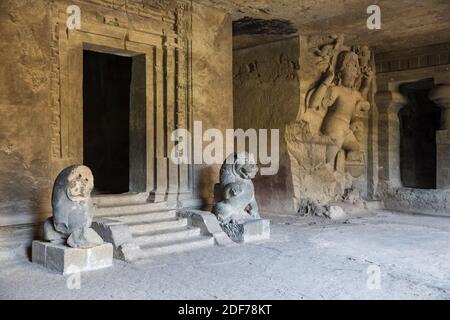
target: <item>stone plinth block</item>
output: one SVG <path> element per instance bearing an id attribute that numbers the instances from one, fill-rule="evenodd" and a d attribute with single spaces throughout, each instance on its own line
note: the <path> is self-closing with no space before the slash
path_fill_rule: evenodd
<path id="1" fill-rule="evenodd" d="M 49 243 L 51 242 L 33 241 L 32 248 L 32 261 L 43 266 L 48 269 L 66 275 L 86 271 L 96 270 L 112 266 L 113 262 L 113 246 L 111 243 L 107 243 L 94 247 L 86 249 L 79 249 L 57 244 Z"/>
<path id="2" fill-rule="evenodd" d="M 233 241 L 238 242 L 250 242 L 263 240 L 270 239 L 270 220 L 264 219 L 249 219 L 239 223 L 235 223 L 226 225 L 222 225 L 224 230 Z"/>
<path id="3" fill-rule="evenodd" d="M 270 239 L 270 220 L 264 219 L 256 219 L 254 220 L 250 220 L 246 221 L 243 225 L 243 241 L 246 242 L 256 241 L 261 240 Z"/>

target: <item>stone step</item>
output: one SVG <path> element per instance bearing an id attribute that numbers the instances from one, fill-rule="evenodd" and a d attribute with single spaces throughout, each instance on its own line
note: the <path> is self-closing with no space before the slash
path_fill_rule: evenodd
<path id="1" fill-rule="evenodd" d="M 133 214 L 142 213 L 148 213 L 152 212 L 172 210 L 176 209 L 176 204 L 170 204 L 166 202 L 159 203 L 152 203 L 136 204 L 132 204 L 116 206 L 111 206 L 97 207 L 95 214 L 96 217 L 112 217 L 116 216 Z"/>
<path id="2" fill-rule="evenodd" d="M 126 194 L 108 195 L 92 195 L 92 199 L 94 203 L 96 203 L 98 207 L 111 206 L 125 205 L 134 204 L 142 204 L 147 203 L 148 194 L 144 193 L 124 193 Z"/>
<path id="3" fill-rule="evenodd" d="M 200 236 L 200 228 L 189 228 L 183 227 L 181 228 L 169 229 L 162 231 L 154 232 L 142 235 L 136 236 L 133 239 L 134 243 L 140 246 L 150 245 L 158 243 L 179 240 L 185 239 L 186 240 L 190 238 Z"/>
<path id="4" fill-rule="evenodd" d="M 126 261 L 134 262 L 138 262 L 153 256 L 198 249 L 215 245 L 214 237 L 202 236 L 200 228 L 188 226 L 188 218 L 179 218 L 177 212 L 177 202 L 172 202 L 149 203 L 146 198 L 139 194 L 123 194 L 125 195 L 103 196 L 97 196 L 93 197 L 93 202 L 97 204 L 97 209 L 95 215 L 96 218 L 107 218 L 118 221 L 128 226 L 122 230 L 129 230 L 133 239 L 129 242 L 139 246 L 140 250 L 131 251 L 127 253 Z"/>
<path id="5" fill-rule="evenodd" d="M 160 220 L 164 220 L 173 219 L 177 217 L 177 213 L 176 210 L 170 210 L 168 211 L 162 211 L 146 213 L 141 213 L 125 215 L 113 216 L 114 220 L 117 220 L 127 224 L 139 223 L 152 222 Z"/>
<path id="6" fill-rule="evenodd" d="M 155 232 L 160 231 L 171 229 L 179 227 L 187 227 L 187 219 L 183 218 L 184 219 L 172 219 L 160 220 L 149 223 L 142 223 L 128 224 L 130 231 L 134 237 L 139 235 L 143 235 L 147 233 Z"/>
<path id="7" fill-rule="evenodd" d="M 142 259 L 150 258 L 154 256 L 174 253 L 188 251 L 202 248 L 209 247 L 214 245 L 214 237 L 197 236 L 199 237 L 190 238 L 187 242 L 186 240 L 165 242 L 159 243 L 155 245 L 151 246 L 140 246 L 143 253 Z"/>

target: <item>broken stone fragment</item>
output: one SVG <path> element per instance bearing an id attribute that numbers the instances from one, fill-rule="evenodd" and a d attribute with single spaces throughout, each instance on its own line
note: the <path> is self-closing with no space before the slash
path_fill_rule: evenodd
<path id="1" fill-rule="evenodd" d="M 338 220 L 345 219 L 348 217 L 344 210 L 341 207 L 333 205 L 335 206 L 329 206 L 328 217 L 333 220 Z"/>
<path id="2" fill-rule="evenodd" d="M 140 248 L 137 244 L 133 243 L 133 238 L 130 230 L 128 225 L 122 222 L 112 219 L 101 218 L 103 219 L 98 219 L 92 223 L 92 227 L 101 237 L 104 241 L 112 244 L 114 248 L 114 258 L 122 260 L 128 262 L 132 262 L 136 260 L 142 256 L 142 252 Z"/>
<path id="3" fill-rule="evenodd" d="M 298 213 L 301 216 L 308 216 L 327 217 L 328 215 L 328 207 L 325 205 L 321 205 L 319 202 L 312 199 L 300 199 Z"/>
<path id="4" fill-rule="evenodd" d="M 313 216 L 327 218 L 334 220 L 344 219 L 348 217 L 346 213 L 343 208 L 337 205 L 322 205 L 317 201 L 310 199 L 301 199 L 298 212 L 300 216 Z"/>
<path id="5" fill-rule="evenodd" d="M 192 209 L 182 209 L 177 213 L 181 216 L 187 218 L 190 225 L 200 228 L 202 235 L 210 236 L 214 237 L 215 243 L 220 246 L 229 246 L 233 244 L 233 242 L 223 230 L 219 222 L 216 217 L 212 213 L 204 211 Z"/>

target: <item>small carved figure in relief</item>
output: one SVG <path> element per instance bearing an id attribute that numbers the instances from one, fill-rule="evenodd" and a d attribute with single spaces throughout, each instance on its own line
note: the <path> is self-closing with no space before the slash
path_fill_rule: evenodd
<path id="1" fill-rule="evenodd" d="M 358 56 L 359 63 L 361 72 L 359 77 L 356 81 L 356 87 L 360 87 L 364 78 L 365 74 L 371 73 L 371 67 L 370 63 L 371 59 L 372 58 L 370 49 L 366 46 L 352 46 L 352 51 L 356 53 Z"/>
<path id="2" fill-rule="evenodd" d="M 337 36 L 331 36 L 332 39 L 334 39 L 334 43 L 328 44 L 326 44 L 320 47 L 320 49 L 315 49 L 314 53 L 318 56 L 316 63 L 320 65 L 326 65 L 328 68 L 333 67 L 334 62 L 333 60 L 334 58 L 341 49 L 342 46 L 344 42 L 344 37 L 341 35 Z"/>
<path id="3" fill-rule="evenodd" d="M 59 244 L 66 244 L 71 247 L 76 248 L 88 248 L 103 244 L 103 240 L 94 230 L 90 228 L 94 214 L 95 208 L 90 195 L 94 185 L 94 181 L 92 173 L 88 167 L 80 165 L 74 165 L 63 170 L 56 179 L 53 190 L 52 199 L 53 216 L 46 221 L 44 225 L 44 234 L 45 240 Z"/>

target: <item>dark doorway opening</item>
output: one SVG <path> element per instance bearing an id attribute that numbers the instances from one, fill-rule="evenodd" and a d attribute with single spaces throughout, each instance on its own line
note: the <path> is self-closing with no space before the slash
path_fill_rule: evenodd
<path id="1" fill-rule="evenodd" d="M 400 86 L 400 92 L 408 98 L 408 104 L 399 111 L 400 127 L 400 169 L 402 182 L 404 186 L 413 188 L 428 189 L 436 189 L 436 131 L 439 130 L 440 123 L 441 111 L 428 97 L 429 92 L 434 86 L 433 79 L 426 79 L 415 82 L 405 83 Z"/>
<path id="2" fill-rule="evenodd" d="M 85 50 L 83 57 L 84 61 L 83 80 L 83 138 L 84 164 L 91 168 L 94 176 L 95 184 L 94 193 L 100 193 L 118 194 L 128 192 L 130 183 L 130 88 L 132 77 L 132 58 L 128 57 Z"/>

